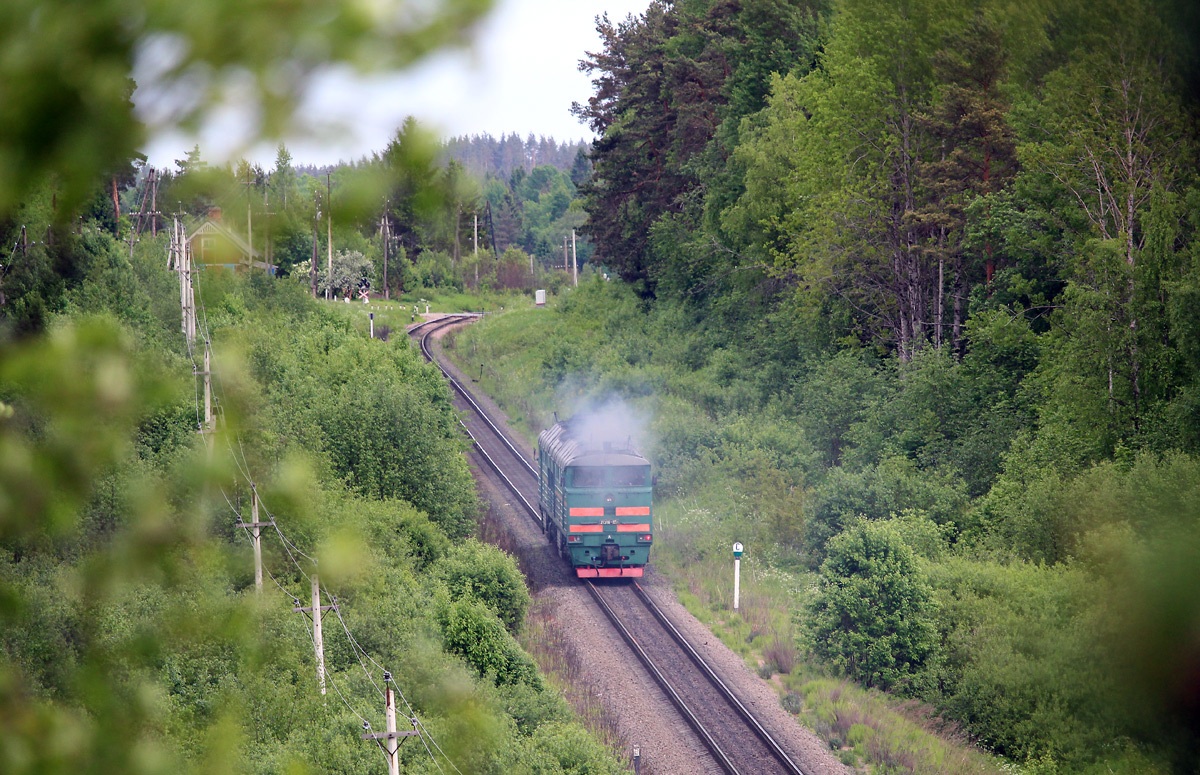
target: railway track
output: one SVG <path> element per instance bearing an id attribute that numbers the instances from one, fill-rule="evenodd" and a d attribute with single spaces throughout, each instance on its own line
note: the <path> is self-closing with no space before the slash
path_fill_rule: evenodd
<path id="1" fill-rule="evenodd" d="M 748 775 L 809 775 L 807 770 L 798 765 L 720 678 L 638 583 L 602 580 L 582 582 L 610 622 L 713 759 L 696 770 Z M 459 324 L 471 315 L 445 317 L 416 327 L 409 332 L 419 341 L 424 356 L 440 368 L 453 389 L 458 407 L 463 413 L 462 421 L 478 455 L 516 499 L 516 505 L 545 530 L 537 505 L 537 469 L 491 418 L 468 389 L 435 358 L 429 343 L 432 334 L 444 327 Z"/>

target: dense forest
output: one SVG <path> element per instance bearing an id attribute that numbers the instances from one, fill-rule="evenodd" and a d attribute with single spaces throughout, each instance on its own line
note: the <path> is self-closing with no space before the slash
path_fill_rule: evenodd
<path id="1" fill-rule="evenodd" d="M 514 133 L 498 138 L 486 133 L 482 135 L 451 137 L 443 142 L 443 160 L 457 162 L 476 178 L 496 177 L 507 180 L 518 169 L 528 172 L 538 166 L 550 166 L 572 174 L 572 179 L 578 182 L 587 177 L 586 145 L 581 141 L 559 143 L 553 138 L 528 136 L 524 141 Z"/>
<path id="2" fill-rule="evenodd" d="M 615 392 L 649 410 L 659 471 L 660 561 L 676 551 L 680 588 L 692 595 L 718 573 L 731 541 L 744 541 L 765 570 L 789 578 L 790 639 L 806 670 L 831 673 L 918 703 L 1027 772 L 1196 772 L 1200 762 L 1198 561 L 1200 557 L 1200 242 L 1198 14 L 1192 5 L 1164 0 L 1105 3 L 692 0 L 651 3 L 644 15 L 597 24 L 605 45 L 583 62 L 597 89 L 574 109 L 599 135 L 589 151 L 593 174 L 580 186 L 595 254 L 623 283 L 590 283 L 546 315 L 526 313 L 463 335 L 473 358 L 506 364 L 492 387 L 534 429 L 586 399 Z"/>

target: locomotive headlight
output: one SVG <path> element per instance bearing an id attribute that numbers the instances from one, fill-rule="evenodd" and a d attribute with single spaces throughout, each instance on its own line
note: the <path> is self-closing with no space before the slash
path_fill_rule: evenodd
<path id="1" fill-rule="evenodd" d="M 610 504 L 614 502 L 615 498 L 613 494 L 609 493 L 610 494 L 605 494 L 604 498 L 604 502 Z"/>
<path id="2" fill-rule="evenodd" d="M 583 537 L 576 535 L 569 535 L 567 538 L 568 543 L 580 543 Z"/>

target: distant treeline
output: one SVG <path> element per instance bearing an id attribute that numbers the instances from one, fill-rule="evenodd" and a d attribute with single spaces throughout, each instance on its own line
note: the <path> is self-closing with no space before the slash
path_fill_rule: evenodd
<path id="1" fill-rule="evenodd" d="M 531 133 L 523 140 L 515 133 L 498 138 L 486 133 L 482 135 L 452 137 L 445 141 L 443 149 L 443 162 L 451 160 L 457 161 L 471 174 L 481 179 L 490 175 L 507 178 L 518 168 L 529 171 L 538 166 L 549 165 L 564 171 L 570 171 L 579 155 L 587 147 L 583 139 L 559 143 L 554 138 L 536 137 Z"/>

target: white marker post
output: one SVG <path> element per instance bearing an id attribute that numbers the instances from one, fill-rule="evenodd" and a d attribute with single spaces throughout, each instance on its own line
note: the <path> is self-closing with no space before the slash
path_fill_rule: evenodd
<path id="1" fill-rule="evenodd" d="M 734 587 L 733 608 L 736 612 L 739 606 L 740 588 L 740 559 L 743 553 L 743 545 L 739 542 L 733 543 L 733 551 L 735 560 L 734 569 Z"/>

